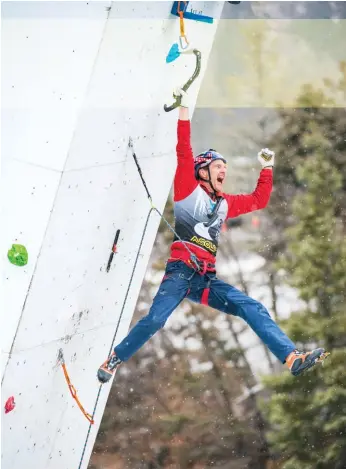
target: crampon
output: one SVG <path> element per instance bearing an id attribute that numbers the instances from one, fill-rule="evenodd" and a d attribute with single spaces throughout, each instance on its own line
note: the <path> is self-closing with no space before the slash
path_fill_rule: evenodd
<path id="1" fill-rule="evenodd" d="M 296 350 L 294 351 L 287 357 L 286 362 L 291 372 L 295 376 L 297 376 L 316 365 L 318 363 L 323 363 L 324 361 L 330 353 L 325 351 L 323 348 L 318 348 L 310 352 L 303 352 Z"/>

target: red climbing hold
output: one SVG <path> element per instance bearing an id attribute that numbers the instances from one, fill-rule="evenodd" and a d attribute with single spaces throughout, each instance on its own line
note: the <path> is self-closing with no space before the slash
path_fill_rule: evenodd
<path id="1" fill-rule="evenodd" d="M 5 412 L 6 414 L 10 412 L 15 409 L 15 404 L 14 397 L 12 396 L 8 398 L 5 404 Z"/>

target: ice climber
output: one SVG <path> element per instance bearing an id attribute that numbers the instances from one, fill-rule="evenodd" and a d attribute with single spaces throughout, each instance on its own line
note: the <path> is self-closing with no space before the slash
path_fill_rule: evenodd
<path id="1" fill-rule="evenodd" d="M 166 321 L 182 301 L 186 299 L 241 318 L 247 323 L 281 363 L 286 363 L 293 376 L 297 376 L 324 359 L 326 355 L 324 348 L 318 348 L 308 352 L 298 351 L 295 345 L 276 324 L 264 306 L 232 286 L 217 278 L 215 267 L 216 256 L 220 231 L 225 220 L 258 210 L 266 207 L 271 196 L 275 153 L 267 149 L 261 150 L 258 154 L 258 159 L 262 167 L 256 189 L 250 194 L 233 195 L 222 193 L 227 171 L 226 159 L 212 148 L 193 158 L 190 140 L 190 123 L 187 94 L 180 88 L 175 93 L 181 97 L 177 127 L 177 166 L 174 182 L 174 210 L 176 234 L 172 244 L 170 254 L 162 281 L 147 315 L 138 321 L 125 338 L 114 348 L 114 352 L 98 369 L 98 380 L 102 383 L 108 382 L 119 364 L 126 361 L 160 329 L 164 327 Z"/>

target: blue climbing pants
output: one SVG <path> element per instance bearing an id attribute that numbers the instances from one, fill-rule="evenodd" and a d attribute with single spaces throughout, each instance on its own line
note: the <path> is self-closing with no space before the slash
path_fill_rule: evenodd
<path id="1" fill-rule="evenodd" d="M 208 273 L 202 276 L 180 260 L 167 263 L 165 274 L 148 314 L 136 323 L 127 336 L 114 349 L 115 353 L 121 360 L 126 361 L 164 325 L 172 313 L 185 298 L 197 303 L 205 304 L 222 312 L 240 317 L 247 323 L 270 350 L 283 364 L 286 358 L 296 347 L 273 320 L 263 305 L 230 285 L 217 278 L 216 273 Z"/>

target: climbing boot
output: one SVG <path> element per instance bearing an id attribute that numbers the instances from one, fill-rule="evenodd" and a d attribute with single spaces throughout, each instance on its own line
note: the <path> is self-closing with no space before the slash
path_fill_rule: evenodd
<path id="1" fill-rule="evenodd" d="M 303 352 L 296 350 L 290 353 L 290 355 L 286 358 L 286 362 L 293 376 L 297 376 L 314 366 L 318 363 L 323 362 L 325 358 L 330 354 L 322 348 L 318 348 L 309 352 Z"/>
<path id="2" fill-rule="evenodd" d="M 115 354 L 114 351 L 110 356 L 99 368 L 97 373 L 97 377 L 100 383 L 104 384 L 105 383 L 109 381 L 113 375 L 116 369 L 122 362 Z"/>

